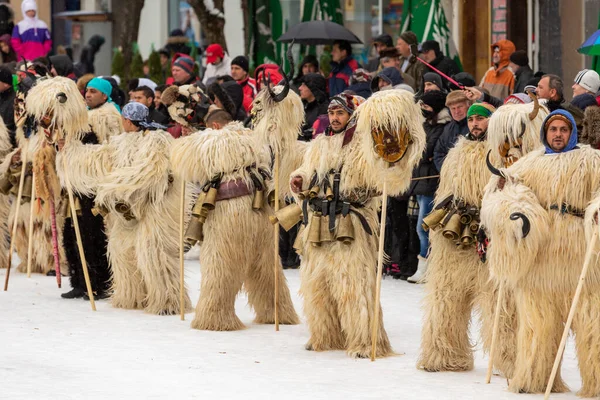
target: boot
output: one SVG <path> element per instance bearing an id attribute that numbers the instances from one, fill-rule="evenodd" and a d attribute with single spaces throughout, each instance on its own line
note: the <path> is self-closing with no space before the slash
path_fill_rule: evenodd
<path id="1" fill-rule="evenodd" d="M 399 278 L 401 274 L 401 269 L 399 265 L 395 263 L 394 263 L 390 266 L 388 274 L 394 278 L 395 279 L 399 279 Z"/>
<path id="2" fill-rule="evenodd" d="M 407 279 L 408 282 L 413 283 L 424 283 L 425 275 L 427 270 L 428 264 L 428 259 L 424 258 L 419 255 L 418 257 L 418 261 L 417 272 L 412 276 Z"/>
<path id="3" fill-rule="evenodd" d="M 67 299 L 82 298 L 84 295 L 84 291 L 78 288 L 73 288 L 72 290 L 66 293 L 61 294 L 61 297 L 65 299 Z"/>

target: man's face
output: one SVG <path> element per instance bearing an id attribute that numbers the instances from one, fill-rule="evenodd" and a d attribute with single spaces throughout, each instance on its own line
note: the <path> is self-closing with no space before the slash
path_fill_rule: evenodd
<path id="1" fill-rule="evenodd" d="M 539 82 L 537 88 L 536 93 L 539 99 L 555 100 L 556 92 L 556 90 L 549 87 L 549 78 L 547 77 L 543 77 Z"/>
<path id="2" fill-rule="evenodd" d="M 488 125 L 489 119 L 479 115 L 472 115 L 468 120 L 468 125 L 470 133 L 476 138 L 480 136 L 486 132 Z"/>
<path id="3" fill-rule="evenodd" d="M 572 87 L 573 93 L 573 97 L 574 97 L 581 94 L 589 93 L 587 90 L 580 85 L 576 83 L 574 83 Z"/>
<path id="4" fill-rule="evenodd" d="M 215 61 L 211 62 L 212 65 L 217 65 L 221 63 L 222 62 L 222 58 L 221 57 L 217 57 Z"/>
<path id="5" fill-rule="evenodd" d="M 138 128 L 129 120 L 121 116 L 124 129 L 125 132 L 137 132 L 138 130 Z"/>
<path id="6" fill-rule="evenodd" d="M 314 100 L 314 96 L 311 90 L 307 87 L 305 83 L 302 83 L 299 88 L 300 95 L 301 99 L 309 101 L 309 102 Z"/>
<path id="7" fill-rule="evenodd" d="M 245 79 L 248 75 L 248 73 L 238 65 L 231 65 L 231 75 L 235 81 L 241 81 Z"/>
<path id="8" fill-rule="evenodd" d="M 425 61 L 429 63 L 430 63 L 435 60 L 436 57 L 435 52 L 434 50 L 429 50 L 425 52 L 422 52 L 421 54 L 421 58 Z"/>
<path id="9" fill-rule="evenodd" d="M 36 11 L 34 10 L 30 10 L 26 12 L 26 15 L 31 18 L 34 18 L 36 15 Z"/>
<path id="10" fill-rule="evenodd" d="M 169 61 L 169 57 L 168 57 L 164 54 L 160 54 L 160 60 L 161 66 L 165 66 L 168 62 Z"/>
<path id="11" fill-rule="evenodd" d="M 12 87 L 12 85 L 7 84 L 3 82 L 0 82 L 0 93 L 2 93 Z"/>
<path id="12" fill-rule="evenodd" d="M 449 107 L 452 118 L 456 121 L 460 121 L 464 119 L 466 116 L 468 110 L 468 106 L 466 102 L 459 102 L 457 103 L 451 104 Z"/>
<path id="13" fill-rule="evenodd" d="M 399 69 L 400 69 L 400 62 L 398 57 L 384 57 L 386 58 L 382 59 L 382 66 L 385 68 L 389 67 L 393 67 Z"/>
<path id="14" fill-rule="evenodd" d="M 396 45 L 396 48 L 400 54 L 404 57 L 408 57 L 412 54 L 411 53 L 410 45 L 402 39 L 398 37 Z"/>
<path id="15" fill-rule="evenodd" d="M 162 92 L 161 92 L 157 90 L 155 92 L 154 103 L 156 108 L 160 108 L 159 107 L 161 103 L 161 98 Z"/>
<path id="16" fill-rule="evenodd" d="M 375 49 L 377 53 L 378 54 L 387 47 L 384 43 L 380 42 L 375 42 L 374 45 Z"/>
<path id="17" fill-rule="evenodd" d="M 316 67 L 312 64 L 308 63 L 304 65 L 303 64 L 302 71 L 303 75 L 306 75 L 310 73 L 316 73 L 318 72 Z"/>
<path id="18" fill-rule="evenodd" d="M 346 127 L 351 115 L 342 108 L 338 107 L 328 111 L 329 121 L 333 132 L 338 133 L 342 132 Z"/>
<path id="19" fill-rule="evenodd" d="M 100 105 L 106 102 L 107 100 L 107 96 L 101 92 L 94 88 L 87 88 L 85 96 L 85 100 L 86 104 L 89 108 L 95 108 Z"/>
<path id="20" fill-rule="evenodd" d="M 500 51 L 499 47 L 495 47 L 492 54 L 492 61 L 494 64 L 498 64 L 500 61 Z"/>
<path id="21" fill-rule="evenodd" d="M 424 92 L 432 91 L 435 90 L 439 91 L 441 90 L 435 83 L 431 82 L 425 82 L 424 85 Z"/>
<path id="22" fill-rule="evenodd" d="M 547 130 L 546 135 L 546 141 L 552 150 L 556 152 L 560 152 L 567 146 L 571 133 L 571 129 L 565 121 L 561 120 L 553 120 L 550 124 Z"/>
<path id="23" fill-rule="evenodd" d="M 174 79 L 175 83 L 181 84 L 187 81 L 191 78 L 191 75 L 189 74 L 183 69 L 177 66 L 173 66 L 172 69 L 172 75 Z"/>
<path id="24" fill-rule="evenodd" d="M 347 57 L 347 52 L 346 50 L 342 50 L 340 49 L 338 44 L 335 44 L 331 52 L 332 60 L 335 62 L 339 62 L 341 61 Z"/>
<path id="25" fill-rule="evenodd" d="M 131 100 L 142 104 L 149 108 L 150 108 L 154 101 L 154 99 L 150 97 L 145 96 L 143 91 L 134 91 L 130 97 Z"/>
<path id="26" fill-rule="evenodd" d="M 385 87 L 391 85 L 383 79 L 379 79 L 378 84 L 378 86 L 380 90 Z"/>

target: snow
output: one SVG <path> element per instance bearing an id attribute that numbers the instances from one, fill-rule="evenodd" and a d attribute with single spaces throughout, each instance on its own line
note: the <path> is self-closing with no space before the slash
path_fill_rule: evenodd
<path id="1" fill-rule="evenodd" d="M 57 290 L 55 278 L 38 275 L 28 278 L 12 269 L 8 292 L 0 292 L 0 399 L 224 399 L 437 399 L 542 399 L 543 395 L 519 395 L 507 392 L 505 378 L 494 376 L 490 385 L 485 384 L 487 361 L 478 344 L 474 371 L 458 373 L 428 373 L 415 369 L 419 348 L 422 313 L 420 307 L 424 287 L 390 279 L 383 280 L 381 296 L 386 330 L 398 356 L 377 360 L 351 359 L 340 351 L 316 353 L 303 350 L 309 335 L 305 322 L 298 326 L 281 326 L 277 333 L 272 325 L 252 325 L 253 315 L 247 306 L 245 295 L 240 295 L 236 303 L 236 311 L 248 329 L 236 332 L 209 332 L 190 329 L 193 313 L 187 314 L 184 322 L 177 316 L 154 316 L 139 310 L 113 309 L 107 300 L 97 301 L 97 312 L 92 312 L 87 301 L 60 299 L 60 293 L 69 291 L 68 278 L 63 279 L 63 290 Z M 563 377 L 574 392 L 581 386 L 573 345 L 569 340 L 562 367 Z M 193 302 L 198 300 L 200 281 L 199 262 L 188 260 L 186 264 L 186 280 Z M 299 274 L 298 270 L 286 270 L 286 275 L 298 314 L 302 313 L 302 299 L 298 296 Z M 553 394 L 552 399 L 576 399 L 575 393 Z M 6 270 L 0 270 L 0 278 L 3 283 Z"/>

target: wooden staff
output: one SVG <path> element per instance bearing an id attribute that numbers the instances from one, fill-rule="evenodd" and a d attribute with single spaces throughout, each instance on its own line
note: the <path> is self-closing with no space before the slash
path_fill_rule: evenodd
<path id="1" fill-rule="evenodd" d="M 27 264 L 27 277 L 31 278 L 32 263 L 33 241 L 33 225 L 35 208 L 36 200 L 36 175 L 34 172 L 32 175 L 32 189 L 30 209 L 29 229 L 28 234 L 28 241 Z"/>
<path id="2" fill-rule="evenodd" d="M 9 249 L 7 270 L 5 280 L 4 287 L 4 291 L 7 291 L 11 268 L 12 260 L 12 256 L 14 248 L 14 244 L 17 232 L 18 220 L 22 195 L 27 164 L 27 152 L 24 152 L 22 159 L 22 166 L 17 197 L 16 202 L 15 212 L 10 243 Z"/>
<path id="3" fill-rule="evenodd" d="M 278 274 L 280 273 L 279 250 L 279 223 L 275 223 L 274 226 L 274 294 L 274 309 L 275 331 L 279 331 L 278 306 L 278 295 L 279 287 Z M 274 182 L 275 186 L 274 195 L 274 210 L 276 213 L 279 209 L 279 155 L 277 151 L 275 151 L 274 158 Z"/>
<path id="4" fill-rule="evenodd" d="M 588 246 L 583 267 L 572 303 L 564 329 L 561 342 L 559 346 L 553 367 L 546 389 L 544 399 L 546 400 L 549 398 L 563 354 L 570 329 L 579 299 L 586 277 L 589 266 L 591 262 L 592 254 L 597 243 L 598 235 L 598 227 L 597 227 Z"/>
<path id="5" fill-rule="evenodd" d="M 412 178 L 411 181 L 417 181 L 429 179 L 438 178 L 441 176 L 439 175 L 430 175 L 432 176 L 427 176 L 415 178 Z"/>
<path id="6" fill-rule="evenodd" d="M 185 319 L 185 302 L 184 269 L 184 233 L 185 199 L 185 189 L 186 183 L 182 178 L 181 185 L 180 215 L 180 250 L 179 254 L 180 258 L 180 317 L 183 322 Z"/>
<path id="7" fill-rule="evenodd" d="M 78 248 L 85 280 L 87 290 L 92 310 L 96 312 L 94 297 L 90 281 L 87 263 L 82 243 L 74 199 L 73 192 L 70 183 L 66 161 L 64 158 L 63 162 L 65 185 L 67 189 L 73 224 L 76 236 Z"/>
<path id="8" fill-rule="evenodd" d="M 387 183 L 384 182 L 382 197 L 381 223 L 380 224 L 379 249 L 378 258 L 376 287 L 373 317 L 372 328 L 372 338 L 371 361 L 375 361 L 376 357 L 379 318 L 381 282 L 382 278 L 384 250 L 385 230 L 387 211 Z"/>
<path id="9" fill-rule="evenodd" d="M 59 289 L 61 288 L 61 280 L 60 261 L 59 250 L 58 235 L 56 219 L 56 211 L 54 198 L 51 192 L 49 202 L 51 217 L 52 244 L 53 250 L 53 255 L 56 277 L 57 284 Z"/>
<path id="10" fill-rule="evenodd" d="M 492 340 L 491 344 L 489 357 L 488 368 L 486 378 L 486 384 L 490 384 L 491 380 L 493 368 L 493 362 L 496 345 L 497 338 L 498 334 L 500 317 L 501 311 L 501 305 L 503 301 L 504 293 L 504 281 L 500 281 L 498 292 L 498 296 L 496 305 L 492 335 Z"/>

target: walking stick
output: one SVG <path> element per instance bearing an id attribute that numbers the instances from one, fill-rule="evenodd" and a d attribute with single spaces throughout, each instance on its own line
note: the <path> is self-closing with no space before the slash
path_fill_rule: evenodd
<path id="1" fill-rule="evenodd" d="M 65 185 L 67 189 L 73 224 L 76 236 L 78 248 L 85 280 L 87 290 L 92 310 L 96 311 L 95 303 L 89 276 L 88 267 L 83 248 L 76 210 L 73 193 L 70 183 L 66 161 L 66 158 L 63 162 Z"/>
<path id="2" fill-rule="evenodd" d="M 35 208 L 36 200 L 36 174 L 32 172 L 32 189 L 30 209 L 29 229 L 28 234 L 28 241 L 27 264 L 27 277 L 31 278 L 32 263 L 33 241 L 33 225 Z"/>
<path id="3" fill-rule="evenodd" d="M 184 282 L 184 225 L 185 203 L 185 180 L 182 179 L 181 184 L 180 216 L 180 249 L 179 253 L 180 259 L 180 317 L 183 322 L 185 319 L 185 305 Z"/>
<path id="4" fill-rule="evenodd" d="M 26 170 L 27 164 L 27 153 L 24 151 L 22 159 L 22 167 L 19 184 L 18 192 L 17 196 L 15 209 L 15 213 L 12 230 L 10 243 L 9 247 L 8 262 L 4 286 L 4 291 L 7 291 L 11 268 L 12 260 L 12 256 L 14 248 L 14 244 L 17 232 L 18 219 L 23 189 Z"/>
<path id="5" fill-rule="evenodd" d="M 501 305 L 503 301 L 504 293 L 504 281 L 500 281 L 498 292 L 498 296 L 496 305 L 492 335 L 492 340 L 491 344 L 489 357 L 488 368 L 486 378 L 486 384 L 489 384 L 491 381 L 493 366 L 493 362 L 496 345 L 497 338 L 498 334 L 500 317 L 501 311 Z"/>
<path id="6" fill-rule="evenodd" d="M 372 328 L 372 338 L 371 361 L 375 361 L 377 344 L 378 332 L 380 300 L 381 282 L 382 278 L 384 250 L 385 230 L 387 211 L 387 183 L 384 182 L 382 197 L 382 205 L 380 229 L 379 246 L 376 287 Z"/>
<path id="7" fill-rule="evenodd" d="M 56 214 L 55 203 L 52 193 L 49 201 L 51 216 L 52 246 L 53 244 L 53 254 L 56 277 L 57 284 L 59 289 L 61 288 L 61 279 L 60 262 L 57 226 L 56 223 Z"/>
<path id="8" fill-rule="evenodd" d="M 576 290 L 568 316 L 564 329 L 561 342 L 559 346 L 551 374 L 546 388 L 544 400 L 549 398 L 563 354 L 572 322 L 587 273 L 591 261 L 593 250 L 596 244 L 598 237 L 598 228 L 596 228 L 588 247 L 586 254 L 584 263 Z"/>
<path id="9" fill-rule="evenodd" d="M 278 306 L 278 291 L 279 287 L 278 277 L 280 265 L 279 260 L 279 223 L 275 223 L 274 226 L 274 293 L 274 309 L 275 331 L 279 331 Z M 279 155 L 277 150 L 275 150 L 274 159 L 274 181 L 275 185 L 274 196 L 274 210 L 276 213 L 279 209 Z"/>

